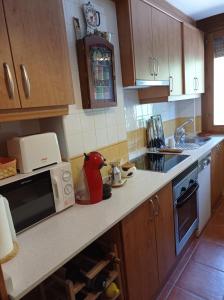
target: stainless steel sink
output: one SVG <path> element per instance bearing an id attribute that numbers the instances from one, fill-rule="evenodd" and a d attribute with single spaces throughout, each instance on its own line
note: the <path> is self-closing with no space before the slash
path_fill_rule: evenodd
<path id="1" fill-rule="evenodd" d="M 192 136 L 185 136 L 185 138 L 178 144 L 176 144 L 176 148 L 186 150 L 192 150 L 197 149 L 202 146 L 211 139 L 210 137 L 206 137 Z"/>

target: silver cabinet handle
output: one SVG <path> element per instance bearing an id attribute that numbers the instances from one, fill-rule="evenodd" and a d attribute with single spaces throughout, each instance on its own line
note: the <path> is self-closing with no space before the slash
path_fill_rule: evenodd
<path id="1" fill-rule="evenodd" d="M 173 76 L 169 76 L 170 82 L 170 92 L 173 92 L 174 83 Z"/>
<path id="2" fill-rule="evenodd" d="M 7 88 L 8 94 L 10 99 L 14 99 L 15 91 L 14 83 L 13 80 L 9 65 L 7 63 L 3 63 L 4 73 L 5 73 L 5 77 Z"/>
<path id="3" fill-rule="evenodd" d="M 157 195 L 155 195 L 154 200 L 156 201 L 156 205 L 155 216 L 158 216 L 159 214 L 160 209 L 159 196 Z"/>
<path id="4" fill-rule="evenodd" d="M 22 80 L 24 92 L 26 98 L 29 98 L 30 96 L 31 89 L 30 82 L 26 68 L 24 65 L 20 65 L 22 77 Z"/>
<path id="5" fill-rule="evenodd" d="M 195 92 L 196 90 L 196 77 L 194 77 L 193 82 L 193 86 Z"/>
<path id="6" fill-rule="evenodd" d="M 150 67 L 150 75 L 153 76 L 154 76 L 155 70 L 154 59 L 151 57 L 149 57 L 149 59 L 150 63 L 149 61 Z"/>
<path id="7" fill-rule="evenodd" d="M 149 219 L 151 220 L 149 221 L 152 221 L 154 217 L 155 213 L 155 207 L 154 203 L 152 199 L 149 199 L 149 201 L 152 207 L 152 213 Z"/>
<path id="8" fill-rule="evenodd" d="M 196 76 L 196 90 L 200 89 L 199 88 L 199 80 Z"/>
<path id="9" fill-rule="evenodd" d="M 154 59 L 156 63 L 155 77 L 156 76 L 157 76 L 159 72 L 159 63 L 158 58 L 154 58 Z"/>

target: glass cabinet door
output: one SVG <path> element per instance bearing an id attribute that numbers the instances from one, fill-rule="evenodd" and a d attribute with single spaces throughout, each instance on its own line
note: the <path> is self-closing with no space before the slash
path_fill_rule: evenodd
<path id="1" fill-rule="evenodd" d="M 90 50 L 91 67 L 93 82 L 93 86 L 95 98 L 96 101 L 103 101 L 112 100 L 114 99 L 113 70 L 112 51 L 106 47 L 102 46 L 92 46 Z"/>

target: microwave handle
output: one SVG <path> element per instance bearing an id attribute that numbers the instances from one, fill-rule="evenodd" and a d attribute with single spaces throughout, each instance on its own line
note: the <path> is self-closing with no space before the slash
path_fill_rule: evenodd
<path id="1" fill-rule="evenodd" d="M 53 177 L 52 179 L 52 183 L 53 191 L 55 200 L 56 212 L 57 210 L 57 206 L 59 203 L 59 194 L 58 185 L 59 187 L 58 181 L 56 177 Z"/>

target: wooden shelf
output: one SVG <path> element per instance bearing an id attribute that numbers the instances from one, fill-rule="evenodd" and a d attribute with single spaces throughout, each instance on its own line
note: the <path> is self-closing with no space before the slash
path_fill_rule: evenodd
<path id="1" fill-rule="evenodd" d="M 117 271 L 114 270 L 109 273 L 109 277 L 107 281 L 105 289 L 106 288 L 119 276 L 117 275 L 119 275 Z M 104 291 L 99 291 L 101 292 L 93 293 L 88 293 L 87 297 L 85 297 L 85 300 L 94 300 L 98 298 Z"/>
<path id="2" fill-rule="evenodd" d="M 85 283 L 78 282 L 74 284 L 73 289 L 73 293 L 76 294 L 83 289 L 86 285 Z"/>
<path id="3" fill-rule="evenodd" d="M 91 280 L 92 279 L 99 273 L 111 262 L 113 257 L 115 257 L 115 255 L 114 253 L 110 253 L 111 258 L 106 259 L 98 261 L 94 261 L 96 262 L 96 264 L 90 271 L 86 272 L 85 273 L 82 269 L 82 272 L 87 278 Z M 84 258 L 90 261 L 93 262 L 94 260 L 87 257 L 83 255 L 83 257 L 86 257 Z"/>

